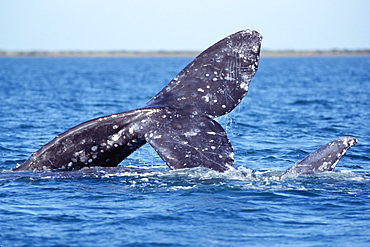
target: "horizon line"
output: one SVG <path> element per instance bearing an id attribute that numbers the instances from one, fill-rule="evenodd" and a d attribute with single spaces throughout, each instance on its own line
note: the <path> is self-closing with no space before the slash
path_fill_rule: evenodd
<path id="1" fill-rule="evenodd" d="M 157 51 L 137 51 L 115 50 L 108 51 L 100 50 L 93 51 L 73 50 L 47 51 L 49 50 L 35 50 L 25 51 L 19 50 L 11 51 L 1 50 L 0 48 L 0 56 L 3 57 L 22 57 L 20 56 L 29 57 L 43 56 L 48 57 L 71 57 L 75 56 L 82 57 L 129 57 L 143 57 L 147 56 L 158 57 L 169 57 L 173 56 L 184 57 L 192 57 L 198 55 L 203 51 L 180 51 L 182 50 L 174 51 L 159 50 Z M 370 56 L 370 49 L 358 49 L 354 50 L 346 49 L 314 50 L 297 50 L 291 49 L 283 50 L 279 50 L 261 49 L 261 56 L 338 56 L 342 55 L 347 56 Z"/>

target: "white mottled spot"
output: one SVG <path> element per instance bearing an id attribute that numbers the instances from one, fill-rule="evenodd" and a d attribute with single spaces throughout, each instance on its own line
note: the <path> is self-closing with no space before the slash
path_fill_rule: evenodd
<path id="1" fill-rule="evenodd" d="M 231 152 L 229 156 L 230 156 L 230 158 L 234 159 L 235 154 L 233 153 L 235 152 Z"/>
<path id="2" fill-rule="evenodd" d="M 211 79 L 214 81 L 215 81 L 219 80 L 216 78 Z"/>
<path id="3" fill-rule="evenodd" d="M 107 140 L 107 146 L 112 145 L 113 145 L 114 141 L 110 140 Z"/>
<path id="4" fill-rule="evenodd" d="M 92 146 L 91 149 L 91 151 L 95 152 L 96 150 L 97 152 L 98 147 L 96 146 Z"/>
<path id="5" fill-rule="evenodd" d="M 199 93 L 200 92 L 204 92 L 205 91 L 201 88 L 198 88 Z"/>
<path id="6" fill-rule="evenodd" d="M 115 141 L 119 140 L 120 136 L 120 134 L 116 133 L 112 135 L 111 139 L 114 141 Z"/>
<path id="7" fill-rule="evenodd" d="M 199 135 L 197 134 L 201 131 L 198 129 L 194 129 L 192 130 L 184 133 L 185 138 L 186 137 L 194 136 Z"/>
<path id="8" fill-rule="evenodd" d="M 247 91 L 248 89 L 248 84 L 243 82 L 240 83 L 240 88 L 241 88 Z"/>
<path id="9" fill-rule="evenodd" d="M 118 125 L 116 124 L 114 125 L 113 126 L 114 131 L 116 129 L 118 129 Z"/>
<path id="10" fill-rule="evenodd" d="M 214 135 L 216 135 L 216 132 L 207 132 L 207 134 Z"/>
<path id="11" fill-rule="evenodd" d="M 213 150 L 217 148 L 215 146 L 211 146 L 211 150 L 212 148 Z"/>
<path id="12" fill-rule="evenodd" d="M 206 95 L 207 96 L 202 96 L 202 98 L 206 101 L 204 102 L 209 102 L 209 100 L 210 100 L 208 96 Z"/>
<path id="13" fill-rule="evenodd" d="M 220 107 L 225 108 L 226 108 L 226 105 L 223 105 Z"/>

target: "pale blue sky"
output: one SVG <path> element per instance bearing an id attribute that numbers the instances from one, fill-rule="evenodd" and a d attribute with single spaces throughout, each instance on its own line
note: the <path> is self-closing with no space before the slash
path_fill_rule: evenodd
<path id="1" fill-rule="evenodd" d="M 0 0 L 0 50 L 49 50 L 53 51 L 68 50 L 183 50 L 202 50 L 224 37 L 241 29 L 252 28 L 257 30 L 264 36 L 263 49 L 281 50 L 288 49 L 300 50 L 361 49 L 370 49 L 370 0 L 364 0 L 202 0 L 135 0 L 129 1 L 123 0 Z"/>

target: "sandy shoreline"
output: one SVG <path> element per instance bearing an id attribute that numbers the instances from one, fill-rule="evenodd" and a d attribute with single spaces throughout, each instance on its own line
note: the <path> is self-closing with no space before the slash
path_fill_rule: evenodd
<path id="1" fill-rule="evenodd" d="M 201 53 L 200 52 L 194 51 L 175 51 L 171 52 L 163 51 L 146 52 L 126 51 L 0 51 L 0 57 L 194 57 Z M 299 57 L 342 56 L 370 56 L 370 50 L 358 50 L 354 51 L 342 50 L 320 51 L 268 51 L 262 50 L 261 55 L 263 57 Z"/>

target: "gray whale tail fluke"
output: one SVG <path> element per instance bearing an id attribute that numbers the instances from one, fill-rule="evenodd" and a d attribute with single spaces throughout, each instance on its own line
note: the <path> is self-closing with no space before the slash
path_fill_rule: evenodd
<path id="1" fill-rule="evenodd" d="M 256 30 L 242 30 L 223 39 L 201 53 L 152 99 L 141 108 L 95 119 L 85 122 L 70 129 L 63 133 L 31 155 L 27 161 L 15 170 L 36 170 L 59 169 L 77 170 L 82 168 L 95 166 L 110 167 L 116 166 L 125 158 L 147 142 L 153 147 L 168 166 L 173 169 L 196 167 L 200 166 L 223 172 L 233 167 L 233 150 L 224 130 L 213 118 L 223 115 L 233 110 L 241 101 L 247 92 L 251 79 L 257 71 L 262 37 Z"/>
<path id="2" fill-rule="evenodd" d="M 94 119 L 80 124 L 57 136 L 51 141 L 32 154 L 30 158 L 14 170 L 76 170 L 88 167 L 112 167 L 116 166 L 129 155 L 146 143 L 150 144 L 168 166 L 172 169 L 177 169 L 197 167 L 204 167 L 221 172 L 231 169 L 234 165 L 234 155 L 232 147 L 225 131 L 213 118 L 229 113 L 239 104 L 248 91 L 249 84 L 258 67 L 262 37 L 256 30 L 242 30 L 223 39 L 207 49 L 199 55 L 188 65 L 156 95 L 143 106 L 137 109 Z M 333 170 L 340 159 L 348 149 L 358 141 L 352 137 L 341 137 L 321 147 L 285 171 L 283 175 L 290 173 L 303 174 L 308 174 Z"/>
<path id="3" fill-rule="evenodd" d="M 348 149 L 357 143 L 357 139 L 353 137 L 347 136 L 338 138 L 326 144 L 310 154 L 302 160 L 298 162 L 283 173 L 283 175 L 291 173 L 302 174 L 310 174 L 329 171 L 333 171 L 336 165 Z"/>

